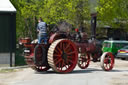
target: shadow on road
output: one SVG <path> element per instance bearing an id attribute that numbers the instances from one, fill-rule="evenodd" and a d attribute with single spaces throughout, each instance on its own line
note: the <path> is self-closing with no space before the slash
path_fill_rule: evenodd
<path id="1" fill-rule="evenodd" d="M 110 72 L 128 72 L 128 70 L 110 70 L 112 71 L 107 71 Z"/>
<path id="2" fill-rule="evenodd" d="M 86 69 L 74 70 L 74 71 L 70 73 L 72 74 L 80 74 L 87 73 L 91 73 L 97 71 L 104 71 L 100 69 L 90 68 L 88 68 Z"/>
<path id="3" fill-rule="evenodd" d="M 128 70 L 120 70 L 114 69 L 110 71 L 105 71 L 101 69 L 92 68 L 88 68 L 86 69 L 81 69 L 75 70 L 75 68 L 72 72 L 68 73 L 65 74 L 80 74 L 88 73 L 92 73 L 97 71 L 97 72 L 101 71 L 99 72 L 125 72 L 123 71 L 127 72 L 126 71 L 128 72 Z M 49 70 L 45 72 L 35 72 L 35 74 L 63 74 L 65 73 L 58 73 L 52 70 Z"/>
<path id="4" fill-rule="evenodd" d="M 85 69 L 83 69 L 75 70 L 75 69 L 71 72 L 69 73 L 65 73 L 68 74 L 77 74 L 90 73 L 97 71 L 104 71 L 101 69 L 89 68 Z M 37 74 L 65 74 L 63 73 L 58 73 L 52 70 L 48 70 L 50 71 L 42 72 L 34 72 Z"/>

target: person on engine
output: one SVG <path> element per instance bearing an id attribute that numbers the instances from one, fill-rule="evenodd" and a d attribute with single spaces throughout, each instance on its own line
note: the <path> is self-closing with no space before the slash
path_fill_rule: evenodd
<path id="1" fill-rule="evenodd" d="M 47 24 L 44 22 L 43 22 L 42 18 L 39 18 L 37 27 L 38 35 L 38 42 L 39 44 L 42 43 L 42 40 L 44 44 L 47 44 Z"/>

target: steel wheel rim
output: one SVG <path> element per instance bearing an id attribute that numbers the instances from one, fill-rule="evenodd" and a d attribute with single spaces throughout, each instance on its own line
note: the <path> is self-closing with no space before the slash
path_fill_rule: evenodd
<path id="1" fill-rule="evenodd" d="M 78 59 L 78 66 L 82 69 L 86 69 L 89 65 L 90 61 L 90 57 L 89 54 L 85 53 L 83 54 L 85 55 L 80 56 Z"/>

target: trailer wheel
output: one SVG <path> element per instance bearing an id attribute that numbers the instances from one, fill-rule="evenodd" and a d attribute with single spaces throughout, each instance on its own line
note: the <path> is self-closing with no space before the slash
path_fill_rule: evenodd
<path id="1" fill-rule="evenodd" d="M 82 69 L 86 69 L 89 65 L 90 61 L 90 57 L 88 53 L 84 53 L 83 55 L 79 55 L 78 58 L 78 66 Z"/>
<path id="2" fill-rule="evenodd" d="M 48 52 L 48 61 L 49 65 L 53 68 L 53 70 L 57 72 L 64 73 L 71 72 L 75 67 L 77 63 L 78 55 L 77 49 L 75 45 L 71 40 L 64 39 L 60 39 L 55 41 L 50 45 Z"/>
<path id="3" fill-rule="evenodd" d="M 114 65 L 114 55 L 113 54 L 109 52 L 106 52 L 102 54 L 101 59 L 101 68 L 106 71 L 109 71 L 113 69 Z"/>

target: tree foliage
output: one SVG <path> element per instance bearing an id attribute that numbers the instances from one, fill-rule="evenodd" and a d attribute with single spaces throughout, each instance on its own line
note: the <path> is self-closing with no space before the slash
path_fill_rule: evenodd
<path id="1" fill-rule="evenodd" d="M 123 24 L 127 25 L 124 23 L 127 23 L 128 17 L 128 0 L 100 0 L 99 3 L 98 7 L 97 8 L 99 21 L 100 19 L 102 22 L 103 23 L 113 26 L 117 28 L 122 27 L 122 24 L 125 25 Z"/>
<path id="2" fill-rule="evenodd" d="M 87 23 L 90 19 L 90 11 L 89 7 L 88 0 L 9 0 L 13 3 L 17 10 L 16 22 L 17 32 L 17 38 L 22 37 L 28 36 L 32 38 L 32 39 L 36 38 L 36 30 L 37 20 L 40 16 L 47 24 L 57 24 L 58 22 L 63 20 L 71 24 L 75 27 L 78 27 L 81 23 L 86 26 L 87 26 Z M 128 16 L 128 0 L 96 0 L 99 2 L 97 7 L 96 8 L 98 16 L 98 20 L 102 22 L 101 24 L 105 24 L 110 25 L 115 27 L 119 27 L 122 26 L 122 21 L 126 23 L 127 23 Z M 123 25 L 127 28 L 127 24 Z"/>
<path id="3" fill-rule="evenodd" d="M 48 24 L 57 24 L 58 22 L 63 20 L 75 26 L 76 27 L 78 27 L 79 24 L 83 23 L 84 20 L 89 19 L 88 2 L 88 0 L 11 0 L 12 4 L 13 3 L 17 10 L 17 37 L 23 37 L 28 36 L 32 38 L 35 38 L 36 36 L 36 30 L 37 18 L 42 17 L 44 21 Z"/>

